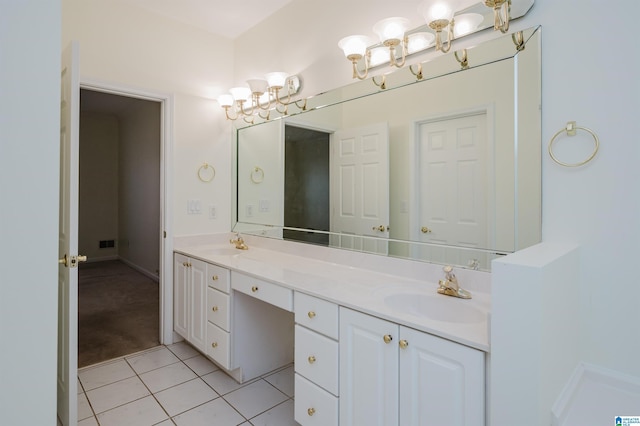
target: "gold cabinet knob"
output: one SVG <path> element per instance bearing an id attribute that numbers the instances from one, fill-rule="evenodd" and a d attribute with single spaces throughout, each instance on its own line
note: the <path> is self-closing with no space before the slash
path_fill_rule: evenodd
<path id="1" fill-rule="evenodd" d="M 405 349 L 408 347 L 408 341 L 404 339 L 403 339 L 399 341 L 399 344 L 400 348 Z"/>
<path id="2" fill-rule="evenodd" d="M 187 262 L 183 262 L 183 266 L 186 267 L 188 266 L 188 263 Z"/>
<path id="3" fill-rule="evenodd" d="M 219 308 L 217 306 L 213 306 L 212 309 L 213 312 L 217 312 Z"/>
<path id="4" fill-rule="evenodd" d="M 309 311 L 308 313 L 308 317 L 311 319 L 313 319 L 316 315 L 317 314 L 313 311 Z"/>
<path id="5" fill-rule="evenodd" d="M 421 227 L 421 232 L 424 233 L 431 233 L 432 231 L 432 230 L 425 226 Z"/>
<path id="6" fill-rule="evenodd" d="M 307 412 L 309 416 L 313 416 L 315 413 L 315 409 L 313 408 L 309 408 L 307 411 Z"/>
<path id="7" fill-rule="evenodd" d="M 251 291 L 255 293 L 256 292 L 257 292 L 259 288 L 257 287 L 259 286 L 252 286 L 251 289 Z"/>
<path id="8" fill-rule="evenodd" d="M 384 232 L 385 230 L 386 229 L 384 225 L 379 225 L 381 226 L 376 226 L 372 227 L 372 230 L 377 231 Z"/>
<path id="9" fill-rule="evenodd" d="M 211 344 L 212 348 L 217 348 L 218 344 L 217 342 L 214 342 Z"/>
<path id="10" fill-rule="evenodd" d="M 311 365 L 312 364 L 316 362 L 316 357 L 312 355 L 308 357 L 308 361 Z"/>
<path id="11" fill-rule="evenodd" d="M 383 336 L 383 341 L 387 344 L 391 342 L 393 340 L 391 335 L 387 334 Z"/>
<path id="12" fill-rule="evenodd" d="M 213 281 L 216 281 L 220 278 L 216 275 L 213 275 L 212 278 Z"/>

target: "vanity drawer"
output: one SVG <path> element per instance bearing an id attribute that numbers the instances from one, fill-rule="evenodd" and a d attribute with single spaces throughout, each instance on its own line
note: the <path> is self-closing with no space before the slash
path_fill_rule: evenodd
<path id="1" fill-rule="evenodd" d="M 295 420 L 303 426 L 338 426 L 338 398 L 325 391 L 307 380 L 298 374 L 295 374 L 295 389 L 294 412 Z"/>
<path id="2" fill-rule="evenodd" d="M 335 395 L 339 395 L 338 390 L 339 351 L 337 342 L 296 324 L 295 329 L 295 354 L 294 363 L 296 372 Z"/>
<path id="3" fill-rule="evenodd" d="M 336 340 L 338 339 L 339 328 L 338 323 L 338 305 L 318 298 L 297 292 L 296 291 L 294 308 L 295 316 L 295 322 L 323 334 Z"/>
<path id="4" fill-rule="evenodd" d="M 226 293 L 230 293 L 230 272 L 228 269 L 215 265 L 207 264 L 207 280 L 208 286 L 219 290 Z"/>
<path id="5" fill-rule="evenodd" d="M 218 326 L 226 331 L 230 331 L 229 327 L 230 321 L 230 296 L 217 290 L 212 288 L 207 288 L 207 320 Z"/>
<path id="6" fill-rule="evenodd" d="M 209 356 L 220 365 L 226 369 L 230 369 L 230 334 L 209 322 L 207 324 L 207 337 L 206 354 Z"/>
<path id="7" fill-rule="evenodd" d="M 266 302 L 270 304 L 281 308 L 290 312 L 293 311 L 293 290 L 268 282 L 239 273 L 232 272 L 232 288 L 236 290 Z"/>

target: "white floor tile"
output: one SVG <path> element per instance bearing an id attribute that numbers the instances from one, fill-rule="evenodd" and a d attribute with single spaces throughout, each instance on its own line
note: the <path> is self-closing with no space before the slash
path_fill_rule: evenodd
<path id="1" fill-rule="evenodd" d="M 224 372 L 219 370 L 201 377 L 201 378 L 219 394 L 224 395 L 238 389 L 252 382 L 240 384 Z"/>
<path id="2" fill-rule="evenodd" d="M 101 426 L 150 426 L 161 422 L 167 419 L 166 413 L 152 396 L 149 396 L 144 398 L 99 414 L 97 418 Z"/>
<path id="3" fill-rule="evenodd" d="M 294 419 L 294 401 L 290 399 L 268 411 L 249 420 L 253 426 L 295 426 L 299 425 Z"/>
<path id="4" fill-rule="evenodd" d="M 199 355 L 182 361 L 193 370 L 198 376 L 202 376 L 215 371 L 219 369 L 215 364 L 203 356 Z"/>
<path id="5" fill-rule="evenodd" d="M 184 360 L 196 356 L 200 354 L 197 350 L 187 343 L 183 341 L 167 346 L 168 349 L 176 355 L 179 359 Z"/>
<path id="6" fill-rule="evenodd" d="M 285 401 L 289 398 L 264 380 L 259 380 L 228 394 L 224 398 L 238 411 L 247 418 L 251 418 Z"/>
<path id="7" fill-rule="evenodd" d="M 140 379 L 142 380 L 152 393 L 154 393 L 185 382 L 193 379 L 197 377 L 195 373 L 184 364 L 181 361 L 161 368 L 156 369 L 140 375 Z"/>
<path id="8" fill-rule="evenodd" d="M 217 393 L 210 388 L 202 379 L 198 378 L 178 385 L 157 393 L 153 395 L 160 403 L 168 414 L 172 417 L 219 397 Z"/>
<path id="9" fill-rule="evenodd" d="M 236 426 L 246 420 L 225 401 L 221 398 L 216 399 L 177 416 L 173 418 L 174 422 L 179 426 Z"/>
<path id="10" fill-rule="evenodd" d="M 96 413 L 101 413 L 121 405 L 131 402 L 149 395 L 149 392 L 146 387 L 138 377 L 132 377 L 127 379 L 98 388 L 87 392 L 87 396 L 93 408 Z"/>
<path id="11" fill-rule="evenodd" d="M 77 398 L 78 412 L 78 420 L 82 420 L 93 416 L 94 414 L 88 401 L 86 396 L 83 392 L 82 394 L 78 394 Z"/>
<path id="12" fill-rule="evenodd" d="M 89 418 L 79 421 L 78 421 L 77 425 L 80 426 L 99 426 L 97 421 L 95 417 L 89 417 Z"/>
<path id="13" fill-rule="evenodd" d="M 146 352 L 142 354 L 126 358 L 127 361 L 138 374 L 142 374 L 180 361 L 171 351 L 170 351 L 165 347 L 163 347 L 158 349 Z"/>
<path id="14" fill-rule="evenodd" d="M 294 394 L 294 370 L 293 365 L 287 368 L 279 371 L 263 378 L 288 396 L 293 398 Z"/>
<path id="15" fill-rule="evenodd" d="M 135 373 L 127 363 L 123 359 L 112 362 L 98 365 L 94 367 L 90 367 L 80 370 L 78 373 L 79 378 L 86 392 L 87 391 L 93 389 L 131 377 L 135 376 Z"/>

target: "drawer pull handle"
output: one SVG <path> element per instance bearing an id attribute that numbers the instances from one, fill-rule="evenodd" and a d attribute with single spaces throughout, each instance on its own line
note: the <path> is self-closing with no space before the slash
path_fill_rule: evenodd
<path id="1" fill-rule="evenodd" d="M 308 313 L 308 317 L 311 319 L 313 319 L 316 315 L 317 314 L 313 311 L 309 311 Z"/>
<path id="2" fill-rule="evenodd" d="M 316 362 L 316 357 L 312 355 L 308 357 L 308 361 L 311 365 L 312 364 Z"/>
<path id="3" fill-rule="evenodd" d="M 400 340 L 399 343 L 400 348 L 405 349 L 408 347 L 408 341 L 404 339 L 402 340 Z"/>
<path id="4" fill-rule="evenodd" d="M 216 275 L 213 275 L 212 278 L 213 281 L 216 281 L 220 278 Z"/>
<path id="5" fill-rule="evenodd" d="M 256 292 L 258 291 L 258 286 L 252 286 L 251 289 L 251 291 L 255 293 Z"/>
<path id="6" fill-rule="evenodd" d="M 219 308 L 217 307 L 219 306 L 213 306 L 212 309 L 213 312 L 217 312 Z"/>
<path id="7" fill-rule="evenodd" d="M 217 348 L 218 344 L 217 342 L 213 342 L 211 346 L 213 347 L 211 348 Z"/>
<path id="8" fill-rule="evenodd" d="M 383 341 L 387 344 L 391 342 L 393 340 L 391 335 L 387 334 L 383 336 Z"/>
<path id="9" fill-rule="evenodd" d="M 313 408 L 309 408 L 307 411 L 307 412 L 309 416 L 313 416 L 315 413 L 315 409 Z"/>

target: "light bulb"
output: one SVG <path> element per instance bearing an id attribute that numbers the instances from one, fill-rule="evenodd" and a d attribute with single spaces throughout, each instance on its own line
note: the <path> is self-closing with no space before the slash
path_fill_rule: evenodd
<path id="1" fill-rule="evenodd" d="M 366 50 L 369 43 L 369 39 L 365 36 L 359 35 L 354 35 L 343 38 L 339 41 L 338 46 L 343 50 L 344 54 L 347 58 L 351 60 L 355 59 L 357 60 L 361 58 L 366 54 Z"/>

